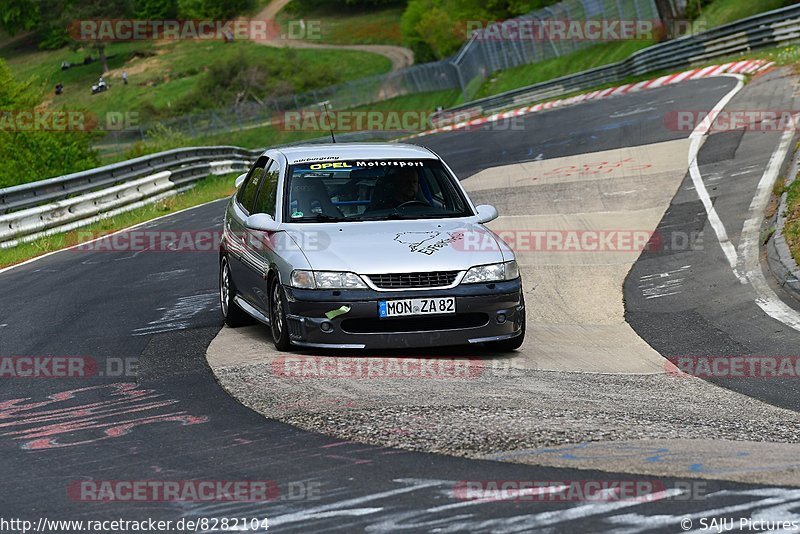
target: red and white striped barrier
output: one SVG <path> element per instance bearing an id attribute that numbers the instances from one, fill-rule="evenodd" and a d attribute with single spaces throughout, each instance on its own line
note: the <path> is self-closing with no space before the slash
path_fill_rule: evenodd
<path id="1" fill-rule="evenodd" d="M 598 100 L 628 93 L 632 93 L 678 83 L 685 81 L 718 76 L 724 74 L 754 74 L 772 67 L 775 63 L 762 60 L 747 60 L 719 65 L 715 65 L 663 76 L 658 78 L 582 94 L 568 98 L 549 101 L 512 110 L 428 130 L 405 138 L 409 139 L 437 133 L 458 130 L 536 112 L 579 103 L 589 100 Z"/>

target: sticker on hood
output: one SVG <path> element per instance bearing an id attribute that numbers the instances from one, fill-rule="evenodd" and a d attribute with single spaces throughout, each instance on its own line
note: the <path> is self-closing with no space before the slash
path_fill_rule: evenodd
<path id="1" fill-rule="evenodd" d="M 464 232 L 448 232 L 446 237 L 439 238 L 443 233 L 436 231 L 422 231 L 420 232 L 402 232 L 397 234 L 394 240 L 400 243 L 408 245 L 411 252 L 416 252 L 428 255 L 433 254 L 451 243 L 462 240 L 464 236 Z"/>

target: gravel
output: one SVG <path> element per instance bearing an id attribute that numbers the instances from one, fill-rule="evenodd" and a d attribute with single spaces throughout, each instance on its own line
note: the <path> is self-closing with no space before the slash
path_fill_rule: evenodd
<path id="1" fill-rule="evenodd" d="M 348 440 L 415 451 L 435 452 L 468 457 L 483 457 L 497 453 L 596 441 L 691 439 L 792 443 L 800 439 L 800 414 L 769 405 L 691 377 L 671 375 L 619 375 L 557 372 L 510 369 L 502 377 L 492 376 L 458 380 L 427 379 L 290 379 L 276 375 L 268 363 L 216 369 L 220 384 L 242 403 L 269 418 L 277 419 L 305 429 Z"/>

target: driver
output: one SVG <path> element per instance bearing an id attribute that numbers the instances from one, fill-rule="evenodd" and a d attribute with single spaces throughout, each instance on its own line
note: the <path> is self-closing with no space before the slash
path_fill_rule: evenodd
<path id="1" fill-rule="evenodd" d="M 419 178 L 416 171 L 410 168 L 401 168 L 390 175 L 391 181 L 389 182 L 392 190 L 392 199 L 395 207 L 407 202 L 417 200 L 417 196 L 419 191 Z"/>
<path id="2" fill-rule="evenodd" d="M 385 195 L 382 201 L 378 202 L 378 209 L 392 209 L 397 208 L 409 202 L 423 202 L 418 198 L 419 188 L 419 177 L 416 171 L 410 168 L 401 168 L 392 172 L 386 176 L 387 179 Z"/>

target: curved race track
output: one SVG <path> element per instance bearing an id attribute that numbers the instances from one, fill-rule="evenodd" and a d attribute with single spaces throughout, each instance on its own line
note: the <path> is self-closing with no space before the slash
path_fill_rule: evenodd
<path id="1" fill-rule="evenodd" d="M 738 437 L 772 436 L 772 449 L 754 448 L 754 462 L 777 457 L 770 470 L 790 475 L 766 480 L 790 485 L 795 451 L 784 449 L 798 430 L 798 415 L 695 380 L 677 381 L 663 376 L 658 357 L 635 333 L 662 352 L 695 350 L 785 351 L 798 345 L 798 335 L 752 307 L 752 294 L 724 279 L 726 295 L 714 297 L 721 270 L 713 234 L 706 232 L 703 251 L 684 251 L 702 275 L 689 295 L 656 309 L 634 297 L 643 277 L 681 259 L 678 254 L 643 255 L 624 286 L 630 329 L 623 319 L 621 284 L 636 257 L 608 258 L 604 268 L 591 256 L 540 264 L 528 256 L 528 291 L 538 299 L 530 319 L 545 324 L 517 356 L 500 357 L 488 364 L 509 373 L 466 384 L 436 384 L 439 399 L 452 395 L 458 402 L 433 404 L 432 414 L 448 424 L 460 443 L 476 443 L 472 451 L 452 451 L 473 456 L 495 451 L 495 457 L 522 462 L 592 468 L 598 460 L 605 471 L 525 465 L 382 448 L 311 433 L 262 417 L 229 397 L 217 383 L 206 362 L 206 350 L 220 331 L 215 253 L 64 251 L 0 274 L 0 356 L 81 356 L 94 359 L 103 376 L 62 379 L 4 379 L 0 384 L 0 441 L 3 479 L 9 481 L 0 506 L 1 516 L 71 519 L 267 516 L 276 531 L 377 531 L 382 530 L 519 532 L 546 527 L 559 531 L 677 529 L 681 516 L 731 505 L 744 515 L 796 500 L 799 491 L 708 480 L 703 499 L 683 500 L 675 479 L 658 478 L 667 489 L 642 502 L 490 502 L 459 499 L 452 490 L 462 480 L 630 480 L 634 475 L 619 473 L 637 460 L 602 461 L 608 450 L 582 456 L 579 447 L 553 457 L 512 455 L 530 449 L 520 437 L 547 434 L 555 445 L 573 438 L 611 443 L 620 436 L 603 435 L 605 419 L 628 428 L 650 429 L 679 410 L 692 410 L 673 429 L 690 437 Z M 684 178 L 687 133 L 665 129 L 663 115 L 674 109 L 709 109 L 734 87 L 736 80 L 719 77 L 524 117 L 521 130 L 459 132 L 420 139 L 448 160 L 477 200 L 501 204 L 512 217 L 531 213 L 556 229 L 570 228 L 578 219 L 591 228 L 603 228 L 608 207 L 630 225 L 664 225 L 691 201 Z M 83 502 L 66 489 L 80 480 L 189 480 L 272 480 L 280 487 L 281 497 L 269 503 Z M 551 180 L 524 199 L 501 181 L 547 168 L 557 157 L 588 161 L 605 150 L 622 159 L 649 158 L 665 169 L 655 174 L 623 173 L 606 184 Z M 193 231 L 219 228 L 223 202 L 217 202 L 146 224 L 153 231 Z M 751 150 L 747 133 L 734 150 L 701 153 L 701 171 L 747 154 L 749 164 L 762 170 L 778 141 L 761 136 Z M 759 175 L 718 184 L 717 203 L 731 205 L 719 214 L 733 227 L 752 197 Z M 519 419 L 513 407 L 547 409 L 527 403 L 538 395 L 562 402 L 562 419 Z M 693 453 L 693 441 L 672 442 L 658 471 L 645 471 L 650 478 L 683 471 L 680 455 Z M 730 386 L 794 410 L 792 384 L 776 384 L 769 388 Z M 471 392 L 489 392 L 496 385 L 505 397 L 506 416 L 479 403 L 460 402 Z M 775 74 L 753 82 L 737 97 L 758 100 L 783 81 Z M 520 431 L 511 436 L 469 432 L 461 423 L 484 414 L 487 424 Z M 741 463 L 732 462 L 698 474 L 709 478 L 742 478 Z M 751 344 L 716 346 L 697 326 L 728 340 L 748 336 Z M 414 440 L 425 435 L 411 429 L 406 448 L 436 448 L 437 431 L 427 443 Z M 600 361 L 612 375 L 546 372 L 542 369 L 579 371 Z M 269 341 L 252 328 L 233 341 L 238 344 Z M 559 337 L 566 334 L 585 338 L 583 347 L 559 347 Z M 125 376 L 109 376 L 119 361 L 139 363 Z M 719 315 L 735 289 L 738 314 Z M 541 161 L 495 174 L 490 169 L 537 159 Z M 292 487 L 318 488 L 311 497 L 292 494 Z M 372 422 L 355 411 L 347 416 L 369 429 Z M 570 273 L 595 272 L 599 278 L 575 280 Z M 641 190 L 635 202 L 613 193 Z M 759 339 L 738 328 L 746 318 L 749 330 L 763 332 Z M 554 202 L 575 192 L 566 210 Z M 599 358 L 585 358 L 586 346 L 595 348 Z M 407 425 L 408 415 L 400 408 L 396 420 Z M 618 287 L 600 286 L 606 280 L 618 280 Z M 636 346 L 618 345 L 622 336 Z M 647 402 L 627 404 L 627 396 Z M 373 434 L 364 441 L 384 442 Z M 663 149 L 677 153 L 674 162 Z M 683 436 L 649 436 L 656 440 Z"/>

